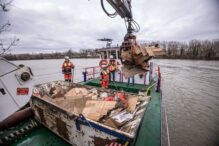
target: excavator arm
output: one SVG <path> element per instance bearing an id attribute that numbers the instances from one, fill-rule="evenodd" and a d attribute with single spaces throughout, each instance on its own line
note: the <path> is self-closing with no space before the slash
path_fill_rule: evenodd
<path id="1" fill-rule="evenodd" d="M 136 21 L 134 21 L 131 8 L 131 0 L 101 0 L 101 5 L 104 11 L 108 16 L 113 18 L 114 17 L 118 14 L 120 17 L 124 19 L 127 24 L 127 33 L 125 36 L 121 46 L 120 47 L 121 56 L 120 56 L 123 67 L 122 69 L 125 77 L 127 78 L 133 76 L 137 74 L 142 74 L 148 71 L 149 65 L 148 66 L 148 61 L 152 58 L 156 56 L 164 55 L 165 54 L 163 50 L 158 45 L 152 46 L 148 46 L 144 47 L 139 45 L 138 44 L 136 40 L 136 36 L 132 33 L 137 32 L 141 29 L 140 28 Z M 104 6 L 104 1 L 106 1 L 114 8 L 115 12 L 111 14 L 107 12 L 107 11 Z"/>
<path id="2" fill-rule="evenodd" d="M 116 11 L 117 15 L 118 14 L 123 18 L 132 18 L 131 5 L 131 0 L 106 0 Z M 103 3 L 103 0 L 101 0 L 101 3 Z"/>

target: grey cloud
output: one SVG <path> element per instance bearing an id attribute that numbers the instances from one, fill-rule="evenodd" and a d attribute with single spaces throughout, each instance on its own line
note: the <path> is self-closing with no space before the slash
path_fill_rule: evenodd
<path id="1" fill-rule="evenodd" d="M 119 17 L 112 19 L 106 16 L 102 10 L 99 1 L 92 1 L 82 0 L 84 1 L 68 0 L 57 1 L 49 0 L 40 0 L 36 1 L 30 0 L 15 0 L 10 12 L 4 15 L 0 13 L 0 23 L 9 19 L 12 24 L 11 32 L 7 32 L 0 36 L 4 38 L 16 36 L 21 39 L 19 45 L 15 47 L 16 50 L 29 51 L 45 50 L 45 49 L 57 51 L 64 50 L 71 48 L 74 50 L 78 50 L 82 48 L 95 48 L 104 46 L 104 43 L 96 41 L 96 39 L 104 37 L 109 37 L 114 40 L 114 44 L 121 43 L 126 32 L 123 20 Z M 136 34 L 138 39 L 143 40 L 179 40 L 202 39 L 208 39 L 219 38 L 219 4 L 218 0 L 155 0 L 138 0 L 136 1 L 132 1 L 133 12 L 135 20 L 140 24 L 141 28 L 140 32 Z"/>

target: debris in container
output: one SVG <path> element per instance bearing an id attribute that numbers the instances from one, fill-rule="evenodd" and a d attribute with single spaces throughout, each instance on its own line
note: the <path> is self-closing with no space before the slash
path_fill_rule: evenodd
<path id="1" fill-rule="evenodd" d="M 40 90 L 38 88 L 34 88 L 33 91 L 32 95 L 33 93 L 33 97 L 34 96 L 40 97 Z"/>
<path id="2" fill-rule="evenodd" d="M 129 120 L 132 119 L 133 115 L 126 111 L 125 111 L 111 118 L 114 119 L 116 122 L 120 123 L 124 123 L 124 122 Z"/>
<path id="3" fill-rule="evenodd" d="M 125 93 L 123 92 L 117 92 L 115 95 L 116 99 L 118 99 L 122 102 L 124 107 L 127 108 L 128 108 L 128 102 L 125 96 Z"/>
<path id="4" fill-rule="evenodd" d="M 116 107 L 111 111 L 110 112 L 108 115 L 108 118 L 112 117 L 118 114 L 124 110 L 124 108 L 118 107 L 116 104 Z"/>
<path id="5" fill-rule="evenodd" d="M 104 125 L 110 126 L 110 127 L 118 129 L 119 127 L 118 123 L 117 125 L 116 122 L 112 119 L 111 118 L 107 119 L 104 123 Z"/>
<path id="6" fill-rule="evenodd" d="M 104 92 L 102 93 L 100 93 L 100 97 L 103 98 L 104 98 L 108 97 L 108 93 Z"/>
<path id="7" fill-rule="evenodd" d="M 97 89 L 93 88 L 89 91 L 92 93 L 97 95 L 98 93 Z"/>
<path id="8" fill-rule="evenodd" d="M 98 99 L 98 95 L 94 95 L 90 98 L 93 100 L 97 100 Z"/>
<path id="9" fill-rule="evenodd" d="M 72 100 L 84 98 L 84 96 L 80 94 L 72 96 L 65 96 L 66 99 L 71 99 L 69 100 L 74 99 Z"/>
<path id="10" fill-rule="evenodd" d="M 47 95 L 44 95 L 42 98 L 46 100 L 46 101 L 53 102 L 55 101 Z"/>
<path id="11" fill-rule="evenodd" d="M 141 101 L 145 101 L 150 99 L 150 96 L 140 96 L 138 100 Z"/>
<path id="12" fill-rule="evenodd" d="M 50 89 L 50 92 L 51 98 L 55 98 L 60 96 L 65 92 L 61 86 L 60 85 L 56 85 Z"/>
<path id="13" fill-rule="evenodd" d="M 98 101 L 88 100 L 86 103 L 82 113 L 85 117 L 91 119 L 95 121 L 99 121 L 99 119 L 103 116 L 107 114 L 107 112 L 115 107 L 116 103 L 115 101 Z"/>
<path id="14" fill-rule="evenodd" d="M 135 113 L 135 116 L 139 116 L 140 114 L 144 114 L 142 113 L 146 110 L 143 108 L 141 109 Z"/>
<path id="15" fill-rule="evenodd" d="M 53 100 L 58 104 L 60 103 L 58 102 L 63 102 L 65 99 L 65 97 L 58 97 Z"/>
<path id="16" fill-rule="evenodd" d="M 70 98 L 74 96 L 79 94 L 83 95 L 87 95 L 89 93 L 88 89 L 84 88 L 74 88 L 69 91 L 64 95 L 66 98 Z"/>
<path id="17" fill-rule="evenodd" d="M 133 132 L 136 130 L 141 120 L 142 119 L 138 118 L 134 120 L 127 123 L 127 124 L 120 128 L 120 130 L 121 130 L 128 133 Z"/>
<path id="18" fill-rule="evenodd" d="M 113 121 L 118 127 L 121 126 L 128 121 L 133 118 L 133 114 L 130 113 L 126 111 L 124 111 L 116 115 L 111 118 Z"/>
<path id="19" fill-rule="evenodd" d="M 107 97 L 106 98 L 105 96 L 104 101 L 114 101 L 115 97 L 111 96 Z"/>
<path id="20" fill-rule="evenodd" d="M 129 95 L 128 98 L 128 109 L 130 112 L 134 112 L 135 110 L 138 99 L 138 97 L 137 96 Z"/>
<path id="21" fill-rule="evenodd" d="M 58 100 L 55 99 L 55 101 L 58 105 L 59 106 L 64 109 L 65 109 L 70 112 L 78 115 L 81 114 L 85 106 L 87 99 L 85 98 L 76 98 L 76 99 L 74 98 L 70 99 L 62 98 Z"/>
<path id="22" fill-rule="evenodd" d="M 40 91 L 40 96 L 42 96 L 46 95 L 50 96 L 50 92 L 51 88 L 52 88 L 50 84 L 44 84 L 46 85 L 42 85 L 40 88 L 41 92 Z"/>
<path id="23" fill-rule="evenodd" d="M 68 85 L 64 85 L 63 83 L 57 83 L 55 84 L 49 84 L 38 86 L 34 89 L 34 94 L 41 99 L 53 104 L 53 106 L 48 106 L 42 102 L 38 101 L 30 102 L 33 104 L 37 104 L 37 106 L 31 106 L 35 109 L 35 113 L 39 111 L 37 107 L 41 108 L 46 113 L 44 117 L 45 120 L 55 127 L 58 126 L 55 124 L 57 117 L 61 118 L 65 117 L 63 115 L 75 115 L 76 117 L 82 114 L 86 118 L 93 120 L 97 122 L 101 125 L 105 125 L 127 133 L 131 134 L 135 133 L 139 125 L 144 113 L 146 105 L 148 104 L 150 97 L 146 97 L 145 95 L 138 95 L 134 94 L 126 93 L 122 91 L 117 91 L 98 88 L 91 88 L 86 86 L 68 83 Z M 63 110 L 54 110 L 55 112 L 48 112 L 53 110 L 46 110 L 54 107 L 54 105 Z M 66 118 L 66 121 L 74 123 L 74 120 Z M 38 113 L 38 120 L 42 120 L 40 116 Z M 40 122 L 45 122 L 44 120 Z M 63 117 L 60 117 L 62 114 Z"/>
<path id="24" fill-rule="evenodd" d="M 145 107 L 148 103 L 147 99 L 146 101 L 145 101 L 141 104 L 139 108 L 141 108 Z"/>

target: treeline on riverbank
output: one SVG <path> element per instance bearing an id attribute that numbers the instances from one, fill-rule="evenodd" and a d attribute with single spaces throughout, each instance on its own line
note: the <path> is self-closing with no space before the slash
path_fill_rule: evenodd
<path id="1" fill-rule="evenodd" d="M 159 41 L 151 42 L 143 43 L 145 42 L 139 43 L 143 45 L 151 44 L 155 43 L 160 45 L 160 47 L 164 49 L 166 51 L 166 55 L 158 58 L 171 59 L 192 59 L 213 60 L 219 60 L 219 39 L 215 40 L 192 40 L 188 42 L 172 41 Z M 68 56 L 71 58 L 99 58 L 99 56 L 96 50 L 90 49 L 82 49 L 84 50 L 80 50 L 80 52 L 75 52 L 71 50 L 69 50 L 65 52 L 59 53 L 61 52 L 49 53 L 29 54 L 28 53 L 24 54 L 5 54 L 4 57 L 5 58 L 9 60 L 23 60 L 44 59 L 62 59 L 66 56 Z"/>
<path id="2" fill-rule="evenodd" d="M 165 49 L 166 53 L 166 55 L 160 58 L 175 59 L 194 59 L 213 60 L 219 60 L 219 39 L 217 40 L 192 40 L 188 42 L 170 41 L 157 42 L 161 47 Z"/>

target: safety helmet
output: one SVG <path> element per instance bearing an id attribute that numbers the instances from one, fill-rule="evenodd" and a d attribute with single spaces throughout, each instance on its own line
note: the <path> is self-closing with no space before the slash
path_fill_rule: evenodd
<path id="1" fill-rule="evenodd" d="M 65 56 L 65 60 L 69 60 L 69 57 L 67 56 Z"/>
<path id="2" fill-rule="evenodd" d="M 113 55 L 110 55 L 110 59 L 114 59 Z"/>

